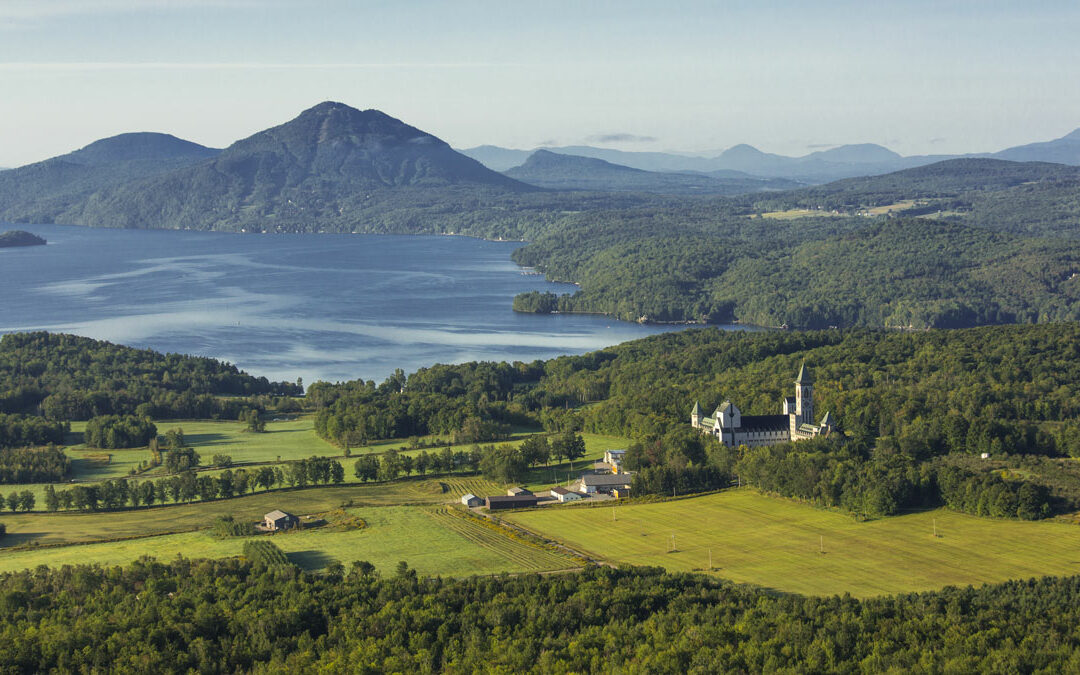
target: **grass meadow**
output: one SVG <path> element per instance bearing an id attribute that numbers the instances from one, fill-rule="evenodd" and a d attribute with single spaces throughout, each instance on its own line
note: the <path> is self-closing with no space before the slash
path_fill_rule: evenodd
<path id="1" fill-rule="evenodd" d="M 368 560 L 384 574 L 391 573 L 399 561 L 405 561 L 423 575 L 463 576 L 477 574 L 555 570 L 574 567 L 575 563 L 568 557 L 516 541 L 479 524 L 451 514 L 445 507 L 384 506 L 351 508 L 346 511 L 363 519 L 367 525 L 364 529 L 340 531 L 324 528 L 262 536 L 267 538 L 285 551 L 291 562 L 310 570 L 317 570 L 337 561 L 348 566 L 354 560 Z M 245 538 L 217 538 L 205 530 L 121 541 L 16 551 L 0 555 L 0 572 L 32 568 L 44 564 L 53 567 L 91 562 L 104 565 L 125 564 L 147 554 L 163 561 L 179 555 L 190 558 L 220 558 L 240 555 Z"/>
<path id="2" fill-rule="evenodd" d="M 269 491 L 230 499 L 109 512 L 80 513 L 76 512 L 4 514 L 0 519 L 8 528 L 0 553 L 0 560 L 12 552 L 3 549 L 33 543 L 41 545 L 80 544 L 108 539 L 127 538 L 194 530 L 209 527 L 217 516 L 231 515 L 238 520 L 259 521 L 269 510 L 280 509 L 299 515 L 321 513 L 349 504 L 360 506 L 435 505 L 456 502 L 465 492 L 496 493 L 500 488 L 479 477 L 448 477 L 439 479 L 408 479 L 386 483 Z"/>
<path id="3" fill-rule="evenodd" d="M 815 595 L 850 594 L 861 597 L 1050 575 L 1075 574 L 1080 568 L 1080 527 L 1057 521 L 1027 522 L 986 519 L 941 509 L 857 523 L 849 516 L 742 489 L 699 497 L 646 504 L 631 504 L 610 508 L 549 508 L 511 513 L 506 518 L 533 531 L 612 562 L 662 566 L 672 571 L 708 570 L 711 552 L 712 574 L 739 582 L 748 582 L 781 591 Z"/>

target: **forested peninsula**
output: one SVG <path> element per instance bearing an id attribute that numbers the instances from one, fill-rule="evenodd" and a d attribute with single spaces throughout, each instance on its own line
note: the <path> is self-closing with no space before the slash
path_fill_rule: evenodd
<path id="1" fill-rule="evenodd" d="M 11 247 L 19 247 L 43 245 L 47 243 L 45 239 L 31 233 L 20 230 L 9 230 L 11 231 L 0 232 L 0 248 Z"/>

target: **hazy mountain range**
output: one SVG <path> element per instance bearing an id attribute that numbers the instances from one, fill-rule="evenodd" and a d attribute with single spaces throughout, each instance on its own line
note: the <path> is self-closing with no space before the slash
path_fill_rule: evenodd
<path id="1" fill-rule="evenodd" d="M 0 219 L 17 222 L 56 222 L 99 226 L 296 231 L 473 231 L 491 224 L 492 230 L 520 238 L 560 213 L 625 206 L 689 195 L 732 195 L 783 191 L 845 177 L 879 175 L 948 159 L 943 156 L 903 157 L 877 144 L 847 145 L 795 158 L 761 152 L 747 145 L 734 146 L 713 159 L 664 153 L 636 153 L 577 146 L 528 152 L 485 146 L 460 153 L 436 137 L 377 110 L 359 110 L 340 103 L 324 102 L 302 112 L 297 118 L 238 141 L 220 151 L 162 133 L 131 133 L 100 140 L 74 152 L 0 173 Z M 1080 165 L 1079 130 L 1057 140 L 1011 148 L 985 157 L 1022 161 L 1037 160 Z M 518 162 L 500 174 L 484 162 L 497 166 Z"/>
<path id="2" fill-rule="evenodd" d="M 546 150 L 536 150 L 522 165 L 506 170 L 504 174 L 517 180 L 540 187 L 559 190 L 587 190 L 641 192 L 654 192 L 668 194 L 740 194 L 765 190 L 778 190 L 799 187 L 799 183 L 783 179 L 753 176 L 736 171 L 701 174 L 660 172 L 633 168 L 590 157 L 556 153 Z"/>
<path id="3" fill-rule="evenodd" d="M 832 149 L 817 151 L 801 157 L 792 157 L 763 152 L 749 145 L 739 144 L 713 157 L 705 157 L 663 152 L 635 152 L 585 146 L 542 147 L 547 152 L 594 158 L 641 170 L 663 172 L 692 172 L 710 174 L 725 171 L 736 171 L 754 176 L 781 178 L 807 183 L 821 183 L 844 178 L 888 173 L 960 157 L 985 157 L 1018 161 L 1038 161 L 1080 165 L 1080 128 L 1059 139 L 1009 148 L 1000 152 L 959 155 L 934 155 L 902 156 L 882 146 L 874 144 L 843 145 Z M 488 145 L 465 149 L 460 152 L 480 161 L 490 168 L 501 171 L 523 164 L 535 150 L 517 150 Z"/>

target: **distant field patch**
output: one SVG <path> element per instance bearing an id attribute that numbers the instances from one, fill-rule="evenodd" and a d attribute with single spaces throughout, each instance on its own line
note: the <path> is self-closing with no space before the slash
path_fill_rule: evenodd
<path id="1" fill-rule="evenodd" d="M 858 523 L 848 516 L 758 494 L 750 490 L 737 490 L 690 499 L 616 507 L 608 508 L 549 508 L 513 513 L 506 519 L 612 562 L 662 566 L 673 571 L 706 570 L 711 549 L 713 574 L 739 582 L 748 582 L 784 591 L 827 596 L 847 592 L 861 597 L 1048 575 L 1075 574 L 1080 567 L 1080 527 L 1062 522 L 999 521 L 939 510 Z M 939 537 L 933 535 L 935 520 Z"/>

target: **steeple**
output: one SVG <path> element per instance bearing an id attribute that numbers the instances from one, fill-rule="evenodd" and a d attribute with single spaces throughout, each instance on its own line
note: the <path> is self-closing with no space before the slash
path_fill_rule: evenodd
<path id="1" fill-rule="evenodd" d="M 801 366 L 797 377 L 794 383 L 801 385 L 813 385 L 813 379 L 808 370 L 804 362 Z"/>
<path id="2" fill-rule="evenodd" d="M 700 417 L 701 415 L 701 409 L 698 401 L 695 401 L 694 407 L 693 407 L 691 415 L 693 416 Z"/>

